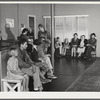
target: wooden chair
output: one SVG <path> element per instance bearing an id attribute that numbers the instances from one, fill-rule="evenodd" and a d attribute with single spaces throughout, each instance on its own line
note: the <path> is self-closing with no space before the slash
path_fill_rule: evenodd
<path id="1" fill-rule="evenodd" d="M 22 84 L 22 80 L 13 79 L 7 78 L 9 77 L 5 77 L 1 79 L 2 84 L 3 88 L 3 91 L 6 92 L 19 92 L 23 91 L 23 86 L 20 84 Z"/>

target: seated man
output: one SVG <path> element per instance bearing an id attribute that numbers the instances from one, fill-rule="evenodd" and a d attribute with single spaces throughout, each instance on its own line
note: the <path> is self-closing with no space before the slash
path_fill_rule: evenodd
<path id="1" fill-rule="evenodd" d="M 52 79 L 56 79 L 57 77 L 53 75 L 53 69 L 49 56 L 50 58 L 50 54 L 46 54 L 46 52 L 47 48 L 51 45 L 50 44 L 46 42 L 50 42 L 46 40 L 43 40 L 45 41 L 41 41 L 40 44 L 39 42 L 37 47 L 38 55 L 39 59 L 43 62 L 47 64 L 49 71 L 47 73 L 47 77 Z"/>
<path id="2" fill-rule="evenodd" d="M 39 61 L 37 49 L 37 44 L 38 46 L 39 40 L 37 39 L 35 40 L 33 41 L 35 42 L 31 41 L 33 42 L 29 42 L 27 50 L 28 54 L 29 54 L 32 61 L 36 63 L 34 64 L 39 67 L 40 67 L 40 76 L 42 83 L 52 82 L 51 81 L 50 79 L 46 79 L 44 76 L 49 69 L 48 68 L 46 63 L 41 61 L 40 59 Z M 31 49 L 30 50 L 30 48 L 31 48 Z"/>
<path id="3" fill-rule="evenodd" d="M 27 46 L 27 42 L 26 39 L 22 39 L 22 41 L 21 39 L 19 43 L 18 54 L 18 58 L 17 56 L 18 60 L 18 63 L 19 61 L 18 65 L 22 72 L 28 75 L 33 77 L 34 81 L 33 86 L 34 84 L 34 90 L 37 91 L 42 91 L 43 89 L 40 79 L 40 75 L 39 74 L 40 71 L 39 66 L 38 68 L 35 64 L 34 66 L 34 62 L 31 60 L 26 51 Z"/>

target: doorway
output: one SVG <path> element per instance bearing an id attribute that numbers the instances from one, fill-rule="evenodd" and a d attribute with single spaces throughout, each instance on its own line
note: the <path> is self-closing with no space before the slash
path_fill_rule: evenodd
<path id="1" fill-rule="evenodd" d="M 28 15 L 28 28 L 29 26 L 32 30 L 34 40 L 35 38 L 36 40 L 36 16 L 34 15 Z"/>

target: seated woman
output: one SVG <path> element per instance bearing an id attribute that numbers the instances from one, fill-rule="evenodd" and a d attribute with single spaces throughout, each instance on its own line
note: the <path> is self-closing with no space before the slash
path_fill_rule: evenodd
<path id="1" fill-rule="evenodd" d="M 57 40 L 55 42 L 55 56 L 57 57 L 61 57 L 62 49 L 62 44 L 59 37 L 57 37 Z"/>
<path id="2" fill-rule="evenodd" d="M 72 38 L 71 43 L 71 57 L 76 57 L 76 54 L 79 42 L 78 35 L 77 33 L 74 33 L 74 38 Z"/>
<path id="3" fill-rule="evenodd" d="M 47 73 L 47 77 L 52 79 L 56 79 L 57 78 L 54 74 L 53 76 L 53 68 L 49 57 L 52 56 L 50 54 L 46 54 L 46 51 L 47 49 L 50 45 L 49 41 L 45 40 L 43 41 L 39 44 L 38 44 L 37 48 L 38 54 L 39 59 L 43 62 L 47 64 L 49 71 Z"/>
<path id="4" fill-rule="evenodd" d="M 89 59 L 90 61 L 91 59 L 91 52 L 94 50 L 96 50 L 97 41 L 96 38 L 96 34 L 94 33 L 93 32 L 90 36 L 90 40 L 89 38 L 88 42 L 86 46 L 85 53 L 85 57 Z"/>
<path id="5" fill-rule="evenodd" d="M 85 35 L 82 35 L 79 41 L 79 46 L 77 50 L 78 56 L 79 57 L 81 57 L 81 54 L 84 53 L 86 47 L 87 41 L 87 39 L 85 39 Z"/>
<path id="6" fill-rule="evenodd" d="M 62 49 L 63 53 L 62 53 L 65 57 L 66 53 L 66 50 L 67 52 L 70 48 L 68 39 L 67 37 L 64 41 Z"/>

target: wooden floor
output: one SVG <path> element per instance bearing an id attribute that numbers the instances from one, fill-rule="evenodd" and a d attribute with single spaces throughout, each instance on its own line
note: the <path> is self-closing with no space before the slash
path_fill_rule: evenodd
<path id="1" fill-rule="evenodd" d="M 56 92 L 60 91 L 64 91 L 73 84 L 78 77 L 81 77 L 79 76 L 85 72 L 83 71 L 85 71 L 93 64 L 95 60 L 89 61 L 82 59 L 71 58 L 67 57 L 69 58 L 62 57 L 64 58 L 56 59 L 55 60 L 55 64 L 54 71 L 55 69 L 55 74 L 58 78 L 55 80 L 54 80 L 50 83 L 45 84 L 43 85 L 44 89 L 44 91 L 56 91 L 54 92 L 58 91 Z"/>
<path id="2" fill-rule="evenodd" d="M 71 85 L 70 85 L 69 89 L 68 87 L 66 91 L 87 91 L 85 92 L 89 91 L 93 91 L 93 92 L 97 91 L 95 92 L 100 91 L 100 59 L 97 59 L 83 74 L 81 74 L 79 78 Z"/>

